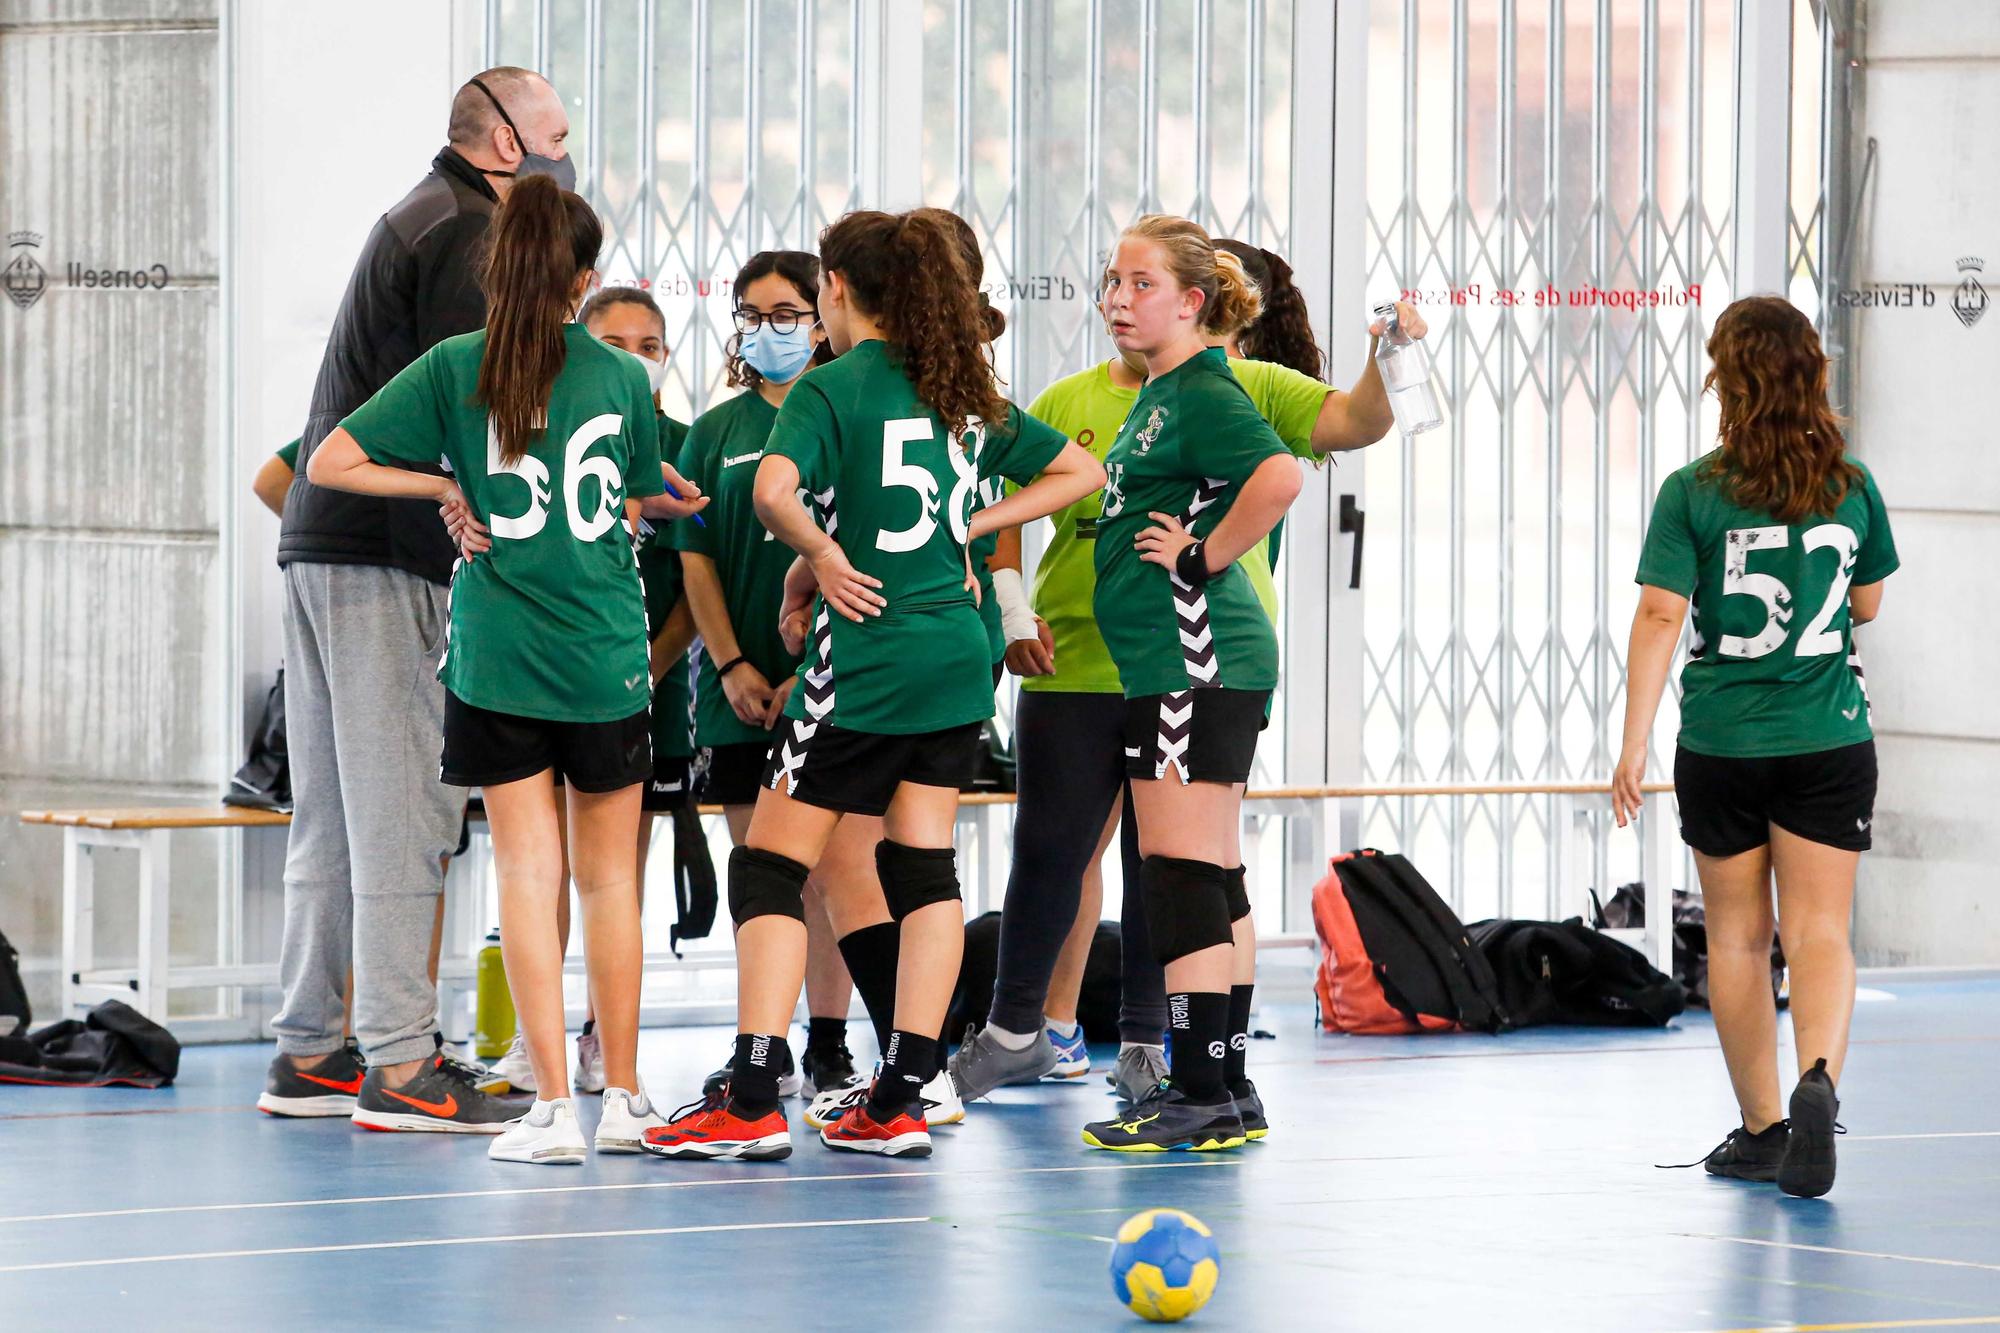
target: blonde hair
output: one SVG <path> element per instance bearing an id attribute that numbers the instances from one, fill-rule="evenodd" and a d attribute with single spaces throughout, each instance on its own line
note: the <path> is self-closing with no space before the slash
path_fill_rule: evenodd
<path id="1" fill-rule="evenodd" d="M 1204 332 L 1227 339 L 1257 320 L 1263 311 L 1263 298 L 1236 256 L 1217 248 L 1204 228 L 1187 219 L 1171 215 L 1148 214 L 1131 224 L 1120 236 L 1146 239 L 1161 247 L 1168 271 L 1184 289 L 1199 289 L 1204 295 L 1201 323 Z"/>

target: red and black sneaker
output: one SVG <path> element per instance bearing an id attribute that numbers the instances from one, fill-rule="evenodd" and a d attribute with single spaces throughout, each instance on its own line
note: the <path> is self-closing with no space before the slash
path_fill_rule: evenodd
<path id="1" fill-rule="evenodd" d="M 478 1085 L 485 1073 L 439 1051 L 399 1088 L 389 1086 L 380 1069 L 370 1069 L 357 1097 L 351 1119 L 357 1126 L 371 1130 L 437 1132 L 498 1135 L 529 1108 L 523 1100 L 508 1102 L 480 1090 Z"/>
<path id="2" fill-rule="evenodd" d="M 739 1114 L 726 1094 L 709 1096 L 676 1111 L 667 1124 L 645 1130 L 640 1145 L 645 1152 L 662 1157 L 682 1159 L 731 1159 L 753 1161 L 773 1161 L 788 1158 L 792 1149 L 788 1122 L 781 1107 L 763 1113 Z"/>
<path id="3" fill-rule="evenodd" d="M 256 1103 L 259 1110 L 274 1116 L 296 1118 L 345 1117 L 352 1114 L 367 1071 L 356 1048 L 350 1043 L 334 1050 L 311 1069 L 298 1068 L 291 1057 L 281 1052 L 275 1056 L 268 1070 L 266 1086 Z"/>
<path id="4" fill-rule="evenodd" d="M 839 1119 L 821 1130 L 820 1137 L 827 1147 L 838 1150 L 878 1154 L 893 1157 L 929 1157 L 933 1143 L 920 1105 L 912 1110 L 899 1110 L 880 1122 L 871 1113 L 868 1101 L 864 1100 L 845 1111 Z"/>

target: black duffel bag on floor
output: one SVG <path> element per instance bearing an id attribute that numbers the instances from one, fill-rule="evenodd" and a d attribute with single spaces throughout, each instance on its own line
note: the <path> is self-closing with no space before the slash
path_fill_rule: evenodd
<path id="1" fill-rule="evenodd" d="M 169 1031 L 119 1000 L 106 1000 L 91 1010 L 84 1020 L 64 1019 L 40 1029 L 26 1037 L 0 1037 L 0 1082 L 48 1086 L 126 1086 L 155 1089 L 172 1082 L 178 1071 L 180 1044 Z"/>
<path id="2" fill-rule="evenodd" d="M 1489 920 L 1472 924 L 1468 932 L 1485 955 L 1497 979 L 1505 1007 L 1514 1025 L 1663 1026 L 1685 1009 L 1680 983 L 1653 968 L 1639 952 L 1573 918 L 1564 922 Z"/>

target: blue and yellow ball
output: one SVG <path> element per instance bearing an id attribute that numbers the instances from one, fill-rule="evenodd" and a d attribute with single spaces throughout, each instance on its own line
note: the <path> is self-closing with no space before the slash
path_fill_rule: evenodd
<path id="1" fill-rule="evenodd" d="M 1213 1295 L 1219 1275 L 1219 1250 L 1208 1227 L 1186 1212 L 1165 1208 L 1147 1210 L 1128 1219 L 1118 1230 L 1111 1255 L 1110 1272 L 1114 1294 L 1134 1311 L 1151 1322 L 1177 1322 L 1200 1310 Z"/>

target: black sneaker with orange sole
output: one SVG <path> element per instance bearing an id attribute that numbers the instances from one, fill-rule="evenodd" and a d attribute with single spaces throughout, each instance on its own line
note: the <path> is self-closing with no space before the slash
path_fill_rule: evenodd
<path id="1" fill-rule="evenodd" d="M 483 1072 L 440 1052 L 402 1086 L 390 1088 L 379 1069 L 369 1068 L 356 1098 L 352 1118 L 357 1126 L 376 1131 L 432 1132 L 498 1135 L 529 1108 L 519 1099 L 509 1102 L 478 1089 Z"/>
<path id="2" fill-rule="evenodd" d="M 270 1063 L 265 1089 L 256 1102 L 258 1109 L 270 1115 L 289 1118 L 321 1118 L 350 1116 L 364 1082 L 365 1067 L 355 1046 L 343 1044 L 310 1069 L 301 1069 L 290 1056 L 279 1052 Z"/>

